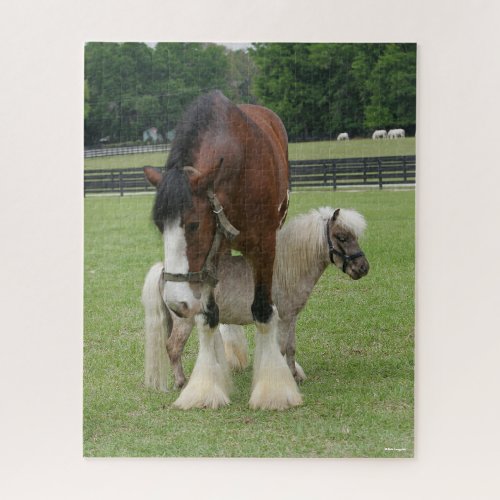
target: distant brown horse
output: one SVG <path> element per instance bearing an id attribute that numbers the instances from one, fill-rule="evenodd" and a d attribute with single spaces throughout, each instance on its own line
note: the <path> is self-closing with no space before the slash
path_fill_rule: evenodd
<path id="1" fill-rule="evenodd" d="M 181 317 L 195 317 L 200 339 L 199 354 L 190 379 L 175 403 L 178 408 L 206 407 L 217 408 L 230 402 L 228 372 L 220 336 L 218 332 L 219 314 L 214 295 L 219 257 L 231 248 L 241 251 L 251 266 L 254 280 L 254 293 L 251 311 L 257 330 L 253 385 L 250 403 L 251 408 L 284 409 L 301 404 L 302 399 L 295 381 L 279 349 L 277 335 L 278 316 L 271 295 L 277 231 L 284 221 L 288 206 L 288 159 L 286 130 L 278 116 L 266 108 L 252 105 L 234 105 L 218 91 L 200 97 L 189 108 L 178 126 L 164 175 L 149 167 L 145 168 L 146 178 L 158 188 L 153 210 L 154 221 L 164 237 L 165 254 L 163 274 L 164 298 L 170 311 Z"/>

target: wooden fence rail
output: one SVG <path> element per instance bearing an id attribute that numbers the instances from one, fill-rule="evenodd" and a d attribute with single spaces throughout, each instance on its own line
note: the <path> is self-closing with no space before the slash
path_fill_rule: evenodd
<path id="1" fill-rule="evenodd" d="M 348 186 L 378 186 L 381 190 L 384 186 L 395 185 L 415 185 L 416 167 L 416 156 L 389 156 L 383 157 L 332 159 L 290 161 L 290 189 L 319 188 L 335 189 Z M 133 168 L 106 170 L 84 170 L 84 195 L 108 193 L 121 195 L 147 191 L 155 191 L 153 187 L 145 180 L 142 167 Z"/>

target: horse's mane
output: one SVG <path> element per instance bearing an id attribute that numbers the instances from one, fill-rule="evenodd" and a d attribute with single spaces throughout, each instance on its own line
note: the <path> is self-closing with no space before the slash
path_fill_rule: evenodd
<path id="1" fill-rule="evenodd" d="M 328 207 L 323 207 L 312 210 L 308 213 L 296 217 L 286 224 L 277 234 L 277 242 L 276 257 L 274 267 L 276 278 L 280 280 L 281 285 L 290 289 L 295 286 L 301 277 L 309 273 L 311 269 L 329 262 L 326 234 L 326 224 L 328 219 L 332 217 L 335 209 Z M 363 216 L 354 210 L 341 208 L 336 223 L 353 233 L 357 238 L 361 237 L 366 227 L 366 222 Z"/>
<path id="2" fill-rule="evenodd" d="M 176 128 L 174 141 L 165 167 L 166 172 L 157 193 L 153 209 L 153 220 L 162 233 L 164 220 L 173 220 L 182 214 L 184 210 L 192 206 L 192 195 L 187 176 L 183 169 L 186 166 L 193 166 L 195 154 L 198 151 L 203 134 L 209 129 L 216 130 L 218 122 L 215 108 L 216 104 L 220 104 L 221 100 L 229 102 L 219 91 L 214 91 L 197 98 L 184 113 Z"/>

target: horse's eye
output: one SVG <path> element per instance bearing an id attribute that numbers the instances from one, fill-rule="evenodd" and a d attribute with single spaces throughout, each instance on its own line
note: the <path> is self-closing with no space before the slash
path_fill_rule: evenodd
<path id="1" fill-rule="evenodd" d="M 186 229 L 187 227 L 188 232 L 192 232 L 196 231 L 199 227 L 199 222 L 193 222 L 188 224 L 187 223 Z"/>
<path id="2" fill-rule="evenodd" d="M 347 237 L 343 235 L 337 235 L 336 238 L 342 243 L 348 242 L 347 241 Z"/>

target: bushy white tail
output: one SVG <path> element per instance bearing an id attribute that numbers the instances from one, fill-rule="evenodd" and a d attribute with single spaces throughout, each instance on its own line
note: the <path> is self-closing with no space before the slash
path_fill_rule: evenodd
<path id="1" fill-rule="evenodd" d="M 156 263 L 149 271 L 146 277 L 142 293 L 142 301 L 145 311 L 145 386 L 164 392 L 168 392 L 168 384 L 169 360 L 166 347 L 168 336 L 168 326 L 171 322 L 171 318 L 164 303 L 160 290 L 160 281 L 163 267 L 163 263 Z"/>

